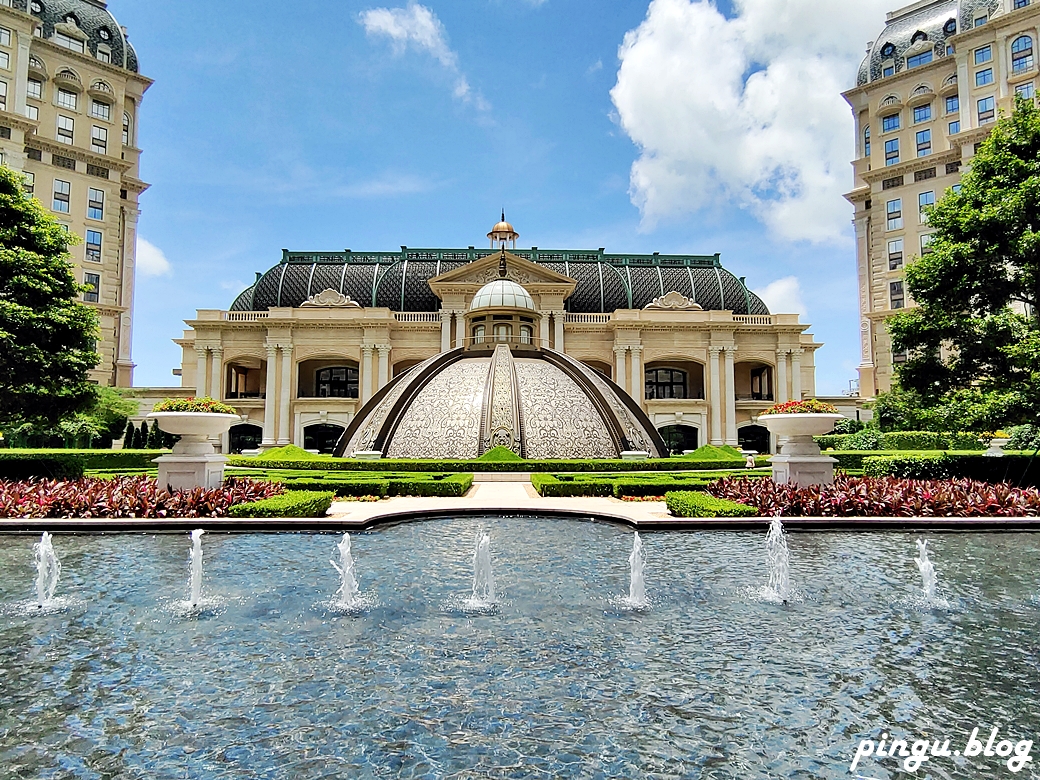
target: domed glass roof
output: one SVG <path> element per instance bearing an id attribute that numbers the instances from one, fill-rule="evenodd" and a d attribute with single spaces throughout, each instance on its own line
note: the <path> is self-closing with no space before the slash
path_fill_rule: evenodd
<path id="1" fill-rule="evenodd" d="M 484 286 L 475 294 L 470 307 L 471 311 L 484 308 L 495 307 L 521 308 L 531 310 L 536 310 L 534 302 L 529 294 L 521 285 L 506 279 L 498 279 Z"/>

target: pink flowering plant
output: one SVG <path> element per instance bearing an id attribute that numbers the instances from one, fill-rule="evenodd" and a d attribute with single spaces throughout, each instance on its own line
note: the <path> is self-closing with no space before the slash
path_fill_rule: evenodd
<path id="1" fill-rule="evenodd" d="M 760 416 L 768 415 L 787 414 L 839 414 L 837 408 L 830 404 L 813 399 L 791 401 L 775 405 L 760 414 Z"/>
<path id="2" fill-rule="evenodd" d="M 222 414 L 239 414 L 235 408 L 209 397 L 189 397 L 177 399 L 166 399 L 155 405 L 152 412 L 188 412 Z"/>

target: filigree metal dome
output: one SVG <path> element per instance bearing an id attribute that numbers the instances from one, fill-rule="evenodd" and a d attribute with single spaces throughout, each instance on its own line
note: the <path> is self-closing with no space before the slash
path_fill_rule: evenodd
<path id="1" fill-rule="evenodd" d="M 534 302 L 527 290 L 515 282 L 505 279 L 498 279 L 482 287 L 475 295 L 471 303 L 470 311 L 486 308 L 520 308 L 535 311 L 536 307 Z"/>
<path id="2" fill-rule="evenodd" d="M 493 447 L 505 446 L 525 458 L 618 458 L 623 451 L 640 450 L 664 458 L 668 449 L 650 421 L 631 397 L 603 376 L 567 356 L 547 349 L 516 348 L 515 353 L 504 343 L 482 349 L 458 349 L 438 355 L 410 370 L 385 387 L 360 410 L 338 444 L 336 455 L 350 456 L 363 451 L 378 451 L 389 458 L 475 458 Z"/>

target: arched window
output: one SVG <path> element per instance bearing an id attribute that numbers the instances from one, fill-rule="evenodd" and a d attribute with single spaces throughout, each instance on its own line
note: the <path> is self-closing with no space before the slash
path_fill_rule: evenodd
<path id="1" fill-rule="evenodd" d="M 922 31 L 918 31 L 914 33 L 911 39 L 911 44 L 915 44 L 919 42 L 928 40 L 927 34 Z"/>
<path id="2" fill-rule="evenodd" d="M 890 43 L 886 43 L 881 50 L 881 54 L 882 58 L 893 58 L 895 51 L 895 46 Z"/>
<path id="3" fill-rule="evenodd" d="M 122 135 L 122 141 L 124 146 L 131 147 L 132 145 L 132 121 L 129 113 L 124 112 L 123 118 Z"/>
<path id="4" fill-rule="evenodd" d="M 648 369 L 645 374 L 645 396 L 647 400 L 662 399 L 685 399 L 687 395 L 687 376 L 685 371 L 667 368 Z"/>
<path id="5" fill-rule="evenodd" d="M 520 325 L 520 342 L 523 344 L 531 344 L 533 341 L 533 328 L 528 325 Z"/>
<path id="6" fill-rule="evenodd" d="M 496 323 L 493 328 L 494 340 L 497 342 L 506 342 L 510 340 L 512 336 L 512 325 L 509 323 Z"/>
<path id="7" fill-rule="evenodd" d="M 324 398 L 359 398 L 359 373 L 357 368 L 351 367 L 328 367 L 317 370 L 315 374 L 315 388 L 317 397 Z"/>
<path id="8" fill-rule="evenodd" d="M 486 327 L 482 324 L 478 324 L 473 329 L 473 341 L 478 344 L 484 342 L 486 333 Z"/>
<path id="9" fill-rule="evenodd" d="M 956 33 L 957 28 L 957 24 L 955 19 L 951 18 L 945 23 L 944 28 L 944 32 L 948 35 L 952 35 Z"/>
<path id="10" fill-rule="evenodd" d="M 1033 42 L 1030 36 L 1021 36 L 1012 43 L 1012 71 L 1016 73 L 1031 70 L 1034 64 Z"/>

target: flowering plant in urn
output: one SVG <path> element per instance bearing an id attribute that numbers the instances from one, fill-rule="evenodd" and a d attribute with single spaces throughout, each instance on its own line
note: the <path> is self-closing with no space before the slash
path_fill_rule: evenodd
<path id="1" fill-rule="evenodd" d="M 834 415 L 838 414 L 837 408 L 830 404 L 814 399 L 806 399 L 804 400 L 798 400 L 777 404 L 763 412 L 760 416 L 766 415 L 787 414 L 830 414 Z"/>
<path id="2" fill-rule="evenodd" d="M 182 399 L 166 399 L 155 406 L 149 417 L 156 420 L 160 430 L 180 437 L 171 454 L 158 459 L 160 485 L 175 491 L 199 487 L 210 489 L 218 487 L 222 483 L 225 458 L 214 451 L 214 443 L 241 419 L 234 408 L 209 397 Z"/>
<path id="3" fill-rule="evenodd" d="M 842 416 L 834 406 L 814 399 L 803 399 L 775 405 L 759 415 L 759 421 L 765 425 L 771 433 L 783 438 L 781 453 L 772 458 L 774 481 L 778 483 L 792 483 L 802 487 L 815 484 L 832 484 L 834 475 L 834 459 L 821 455 L 819 447 L 811 437 L 828 433 Z"/>

